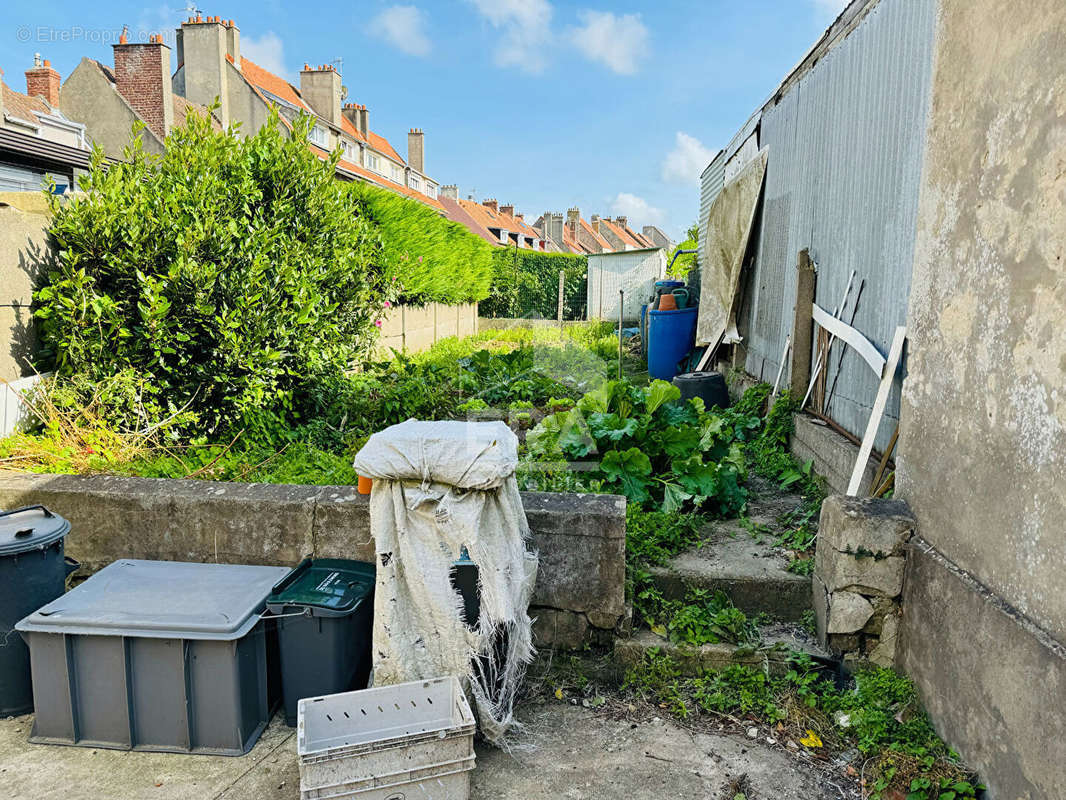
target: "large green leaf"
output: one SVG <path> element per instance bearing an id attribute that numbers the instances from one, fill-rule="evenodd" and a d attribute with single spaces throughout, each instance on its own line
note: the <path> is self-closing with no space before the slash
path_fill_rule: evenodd
<path id="1" fill-rule="evenodd" d="M 718 488 L 717 478 L 718 466 L 714 462 L 704 463 L 699 455 L 694 455 L 687 459 L 674 461 L 672 470 L 678 481 L 684 489 L 694 495 L 705 496 L 714 496 Z"/>
<path id="2" fill-rule="evenodd" d="M 638 421 L 632 418 L 624 419 L 613 413 L 593 413 L 588 417 L 589 430 L 598 441 L 606 440 L 617 442 L 628 436 L 633 436 L 638 428 Z"/>
<path id="3" fill-rule="evenodd" d="M 645 390 L 645 404 L 647 413 L 652 414 L 661 406 L 665 403 L 672 402 L 680 398 L 681 394 L 679 388 L 666 381 L 656 379 Z"/>
<path id="4" fill-rule="evenodd" d="M 636 448 L 630 448 L 625 451 L 612 450 L 605 454 L 601 463 L 601 468 L 608 482 L 621 484 L 623 494 L 635 502 L 641 503 L 651 498 L 648 489 L 652 481 L 649 477 L 652 470 L 651 462 L 646 455 Z"/>
<path id="5" fill-rule="evenodd" d="M 684 458 L 690 455 L 699 448 L 701 441 L 701 434 L 698 428 L 689 425 L 673 428 L 668 428 L 658 433 L 657 437 L 665 453 L 672 458 Z"/>

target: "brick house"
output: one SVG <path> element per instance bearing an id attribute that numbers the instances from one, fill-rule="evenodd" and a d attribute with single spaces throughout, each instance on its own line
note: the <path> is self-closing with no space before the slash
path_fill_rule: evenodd
<path id="1" fill-rule="evenodd" d="M 517 246 L 521 248 L 549 252 L 553 251 L 548 241 L 540 232 L 526 222 L 523 212 L 516 212 L 514 205 L 500 205 L 496 199 L 488 199 L 480 203 L 472 199 L 459 198 L 457 186 L 451 185 L 443 187 L 442 198 L 449 219 L 463 225 L 476 235 L 497 246 Z"/>

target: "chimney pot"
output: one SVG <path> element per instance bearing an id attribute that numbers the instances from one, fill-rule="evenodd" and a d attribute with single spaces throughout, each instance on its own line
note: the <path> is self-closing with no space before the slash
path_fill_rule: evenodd
<path id="1" fill-rule="evenodd" d="M 195 22 L 198 24 L 202 23 L 203 21 L 202 15 L 198 14 L 195 19 Z"/>
<path id="2" fill-rule="evenodd" d="M 49 61 L 42 61 L 39 54 L 35 54 L 33 67 L 25 72 L 27 90 L 26 94 L 31 97 L 42 96 L 51 107 L 58 108 L 61 81 L 59 73 L 51 66 Z"/>

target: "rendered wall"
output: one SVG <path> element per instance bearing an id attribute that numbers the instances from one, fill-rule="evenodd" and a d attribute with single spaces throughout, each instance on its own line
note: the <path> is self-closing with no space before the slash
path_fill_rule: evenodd
<path id="1" fill-rule="evenodd" d="M 66 552 L 81 562 L 86 573 L 95 571 L 120 558 L 295 566 L 304 555 L 374 561 L 374 545 L 370 532 L 369 499 L 350 486 L 277 485 L 100 476 L 41 475 L 9 472 L 0 474 L 0 510 L 40 503 L 71 521 L 72 529 L 66 541 Z M 608 495 L 582 495 L 522 492 L 522 499 L 540 566 L 531 607 L 538 646 L 577 647 L 589 641 L 608 643 L 626 619 L 625 590 L 625 498 Z"/>
<path id="2" fill-rule="evenodd" d="M 1066 640 L 1066 246 L 1066 8 L 1060 0 L 1032 0 L 1023 11 L 1011 0 L 940 0 L 929 125 L 920 198 L 909 316 L 909 373 L 904 383 L 897 495 L 912 505 L 928 548 L 917 551 L 905 585 L 903 667 L 916 678 L 941 732 L 982 772 L 994 798 L 1060 798 L 1066 781 L 1066 668 L 1062 645 Z"/>
<path id="3" fill-rule="evenodd" d="M 422 306 L 396 306 L 383 317 L 378 344 L 378 353 L 385 357 L 393 350 L 415 353 L 425 351 L 441 339 L 449 337 L 465 337 L 478 333 L 477 303 L 454 305 L 432 303 Z"/>

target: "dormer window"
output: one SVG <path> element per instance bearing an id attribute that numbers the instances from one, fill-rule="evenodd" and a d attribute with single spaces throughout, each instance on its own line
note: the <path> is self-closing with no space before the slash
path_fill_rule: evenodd
<path id="1" fill-rule="evenodd" d="M 315 125 L 308 135 L 309 141 L 318 146 L 324 148 L 327 146 L 327 133 L 324 127 L 317 125 Z"/>
<path id="2" fill-rule="evenodd" d="M 376 172 L 380 172 L 380 161 L 378 156 L 367 151 L 366 158 L 366 164 L 368 168 Z"/>

